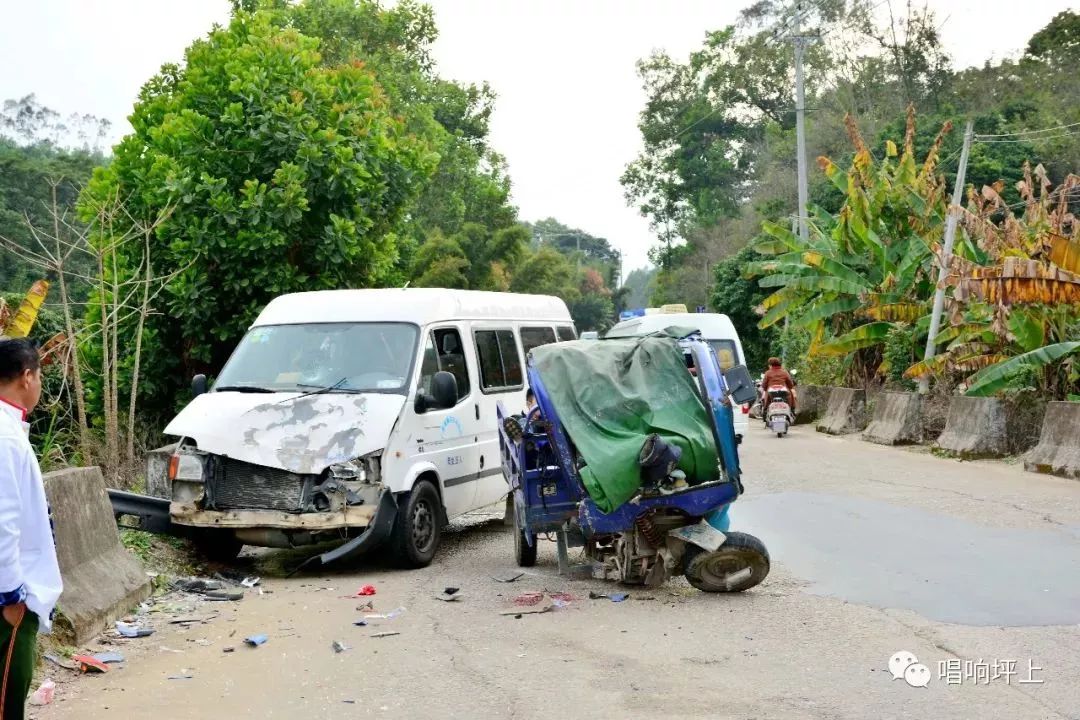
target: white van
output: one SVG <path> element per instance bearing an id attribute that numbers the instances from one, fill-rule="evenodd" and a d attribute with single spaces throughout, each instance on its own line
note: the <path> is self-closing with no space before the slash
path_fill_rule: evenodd
<path id="1" fill-rule="evenodd" d="M 416 567 L 431 562 L 447 519 L 499 501 L 508 491 L 500 466 L 496 405 L 524 410 L 526 389 L 524 359 L 534 346 L 575 339 L 576 333 L 565 303 L 555 297 L 433 289 L 311 291 L 278 297 L 265 308 L 243 338 L 208 392 L 204 377 L 192 382 L 196 397 L 164 430 L 181 440 L 169 464 L 171 523 L 186 526 L 209 555 L 234 557 L 244 544 L 286 548 L 337 537 L 348 542 L 316 559 L 326 563 L 388 541 L 403 564 Z"/>
<path id="2" fill-rule="evenodd" d="M 721 369 L 725 371 L 736 365 L 745 365 L 745 355 L 737 332 L 728 315 L 713 313 L 658 312 L 628 319 L 617 324 L 605 333 L 605 338 L 628 337 L 637 337 L 652 334 L 673 326 L 694 328 L 699 330 L 704 338 L 712 347 L 718 359 Z M 750 404 L 735 409 L 734 418 L 734 427 L 736 436 L 741 439 L 748 431 Z"/>

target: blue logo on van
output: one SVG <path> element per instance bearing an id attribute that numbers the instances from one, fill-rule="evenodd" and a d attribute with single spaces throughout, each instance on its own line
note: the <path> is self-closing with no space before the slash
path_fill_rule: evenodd
<path id="1" fill-rule="evenodd" d="M 448 416 L 441 425 L 441 434 L 443 438 L 452 437 L 459 437 L 463 435 L 463 430 L 461 425 L 455 416 Z M 452 428 L 457 430 L 453 432 Z"/>

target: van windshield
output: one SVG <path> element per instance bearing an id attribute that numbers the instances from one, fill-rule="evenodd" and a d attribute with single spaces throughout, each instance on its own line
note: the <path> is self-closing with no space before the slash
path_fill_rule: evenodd
<path id="1" fill-rule="evenodd" d="M 308 392 L 324 388 L 328 392 L 357 392 L 406 393 L 417 342 L 418 327 L 404 323 L 312 323 L 257 327 L 250 330 L 240 343 L 215 383 L 215 390 L 257 390 L 281 392 Z"/>

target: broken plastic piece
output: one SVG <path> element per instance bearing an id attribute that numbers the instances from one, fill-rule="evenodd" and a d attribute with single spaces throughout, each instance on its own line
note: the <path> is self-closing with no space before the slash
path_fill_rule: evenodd
<path id="1" fill-rule="evenodd" d="M 457 594 L 453 594 L 444 592 L 440 594 L 435 595 L 436 599 L 446 602 L 453 602 L 458 600 L 462 596 Z"/>
<path id="2" fill-rule="evenodd" d="M 257 647 L 266 643 L 268 639 L 265 634 L 258 634 L 260 635 L 255 635 L 245 638 L 244 643 L 252 647 Z"/>
<path id="3" fill-rule="evenodd" d="M 97 653 L 91 656 L 92 657 L 100 662 L 107 664 L 116 663 L 122 663 L 126 661 L 122 654 L 115 652 L 100 652 L 102 653 Z"/>
<path id="4" fill-rule="evenodd" d="M 376 590 L 375 586 L 368 584 L 369 585 L 364 585 L 357 591 L 353 597 L 372 596 L 376 594 Z"/>
<path id="5" fill-rule="evenodd" d="M 109 669 L 107 665 L 91 656 L 85 655 L 72 655 L 72 660 L 78 663 L 80 670 L 84 673 L 92 672 L 103 673 L 108 672 Z"/>
<path id="6" fill-rule="evenodd" d="M 612 602 L 622 602 L 626 600 L 630 595 L 626 593 L 616 593 L 608 596 Z"/>
<path id="7" fill-rule="evenodd" d="M 167 677 L 170 680 L 181 680 L 192 679 L 193 677 L 192 675 L 188 675 L 175 675 Z"/>
<path id="8" fill-rule="evenodd" d="M 223 653 L 232 653 L 235 651 L 235 647 L 229 646 L 223 648 Z"/>
<path id="9" fill-rule="evenodd" d="M 498 576 L 491 576 L 496 581 L 502 583 L 512 583 L 524 576 L 524 572 L 512 572 Z"/>
<path id="10" fill-rule="evenodd" d="M 353 622 L 353 625 L 362 627 L 367 625 L 368 624 L 366 620 L 361 619 Z"/>
<path id="11" fill-rule="evenodd" d="M 48 679 L 43 682 L 39 688 L 32 693 L 29 699 L 29 704 L 36 706 L 42 706 L 50 704 L 53 700 L 56 686 L 52 680 Z"/>
<path id="12" fill-rule="evenodd" d="M 241 590 L 215 590 L 204 593 L 204 597 L 208 600 L 215 601 L 238 601 L 243 599 L 245 593 Z"/>
<path id="13" fill-rule="evenodd" d="M 459 588 L 455 587 L 445 587 L 444 590 L 444 594 L 449 595 L 453 595 L 459 592 Z"/>
<path id="14" fill-rule="evenodd" d="M 382 632 L 375 633 L 370 637 L 376 638 L 380 638 L 398 635 L 400 634 L 400 632 L 392 631 L 386 631 Z"/>
<path id="15" fill-rule="evenodd" d="M 249 588 L 253 588 L 260 584 L 261 578 L 257 577 L 248 577 L 241 580 L 241 585 Z"/>
<path id="16" fill-rule="evenodd" d="M 748 579 L 752 576 L 752 568 L 747 567 L 734 573 L 728 574 L 724 579 L 725 588 L 730 591 L 734 587 Z"/>
<path id="17" fill-rule="evenodd" d="M 514 598 L 514 604 L 520 606 L 534 606 L 540 603 L 544 598 L 544 592 L 526 592 Z"/>
<path id="18" fill-rule="evenodd" d="M 146 637 L 152 635 L 155 630 L 147 628 L 142 628 L 136 625 L 126 623 L 118 621 L 116 623 L 117 630 L 123 637 L 132 638 L 137 638 Z"/>
<path id="19" fill-rule="evenodd" d="M 335 653 L 341 653 L 346 651 L 350 649 L 349 647 L 339 640 L 335 640 L 332 644 L 332 648 Z"/>
<path id="20" fill-rule="evenodd" d="M 79 669 L 77 665 L 67 662 L 52 654 L 47 653 L 43 655 L 44 659 L 62 668 L 69 670 L 77 670 Z"/>

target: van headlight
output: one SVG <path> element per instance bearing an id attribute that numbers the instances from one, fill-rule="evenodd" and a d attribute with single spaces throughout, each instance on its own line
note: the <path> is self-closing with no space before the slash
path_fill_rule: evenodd
<path id="1" fill-rule="evenodd" d="M 380 458 L 381 456 L 381 452 L 371 454 L 340 463 L 334 464 L 328 467 L 330 477 L 345 482 L 356 482 L 372 484 L 378 483 L 381 478 Z"/>

